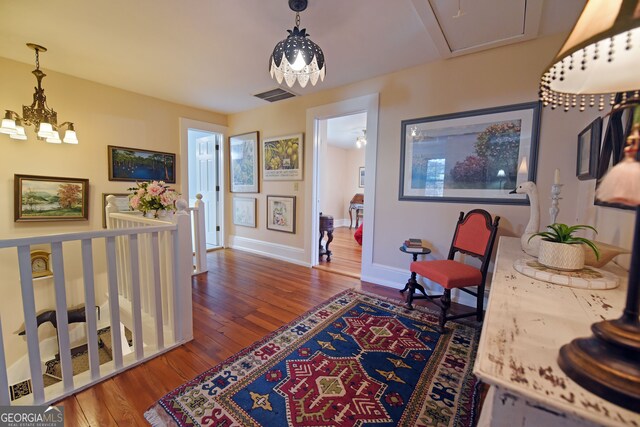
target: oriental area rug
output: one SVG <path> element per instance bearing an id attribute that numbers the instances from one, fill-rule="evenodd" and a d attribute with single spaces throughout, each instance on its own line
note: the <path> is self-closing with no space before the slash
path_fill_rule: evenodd
<path id="1" fill-rule="evenodd" d="M 144 414 L 146 419 L 154 426 L 317 426 L 475 426 L 478 398 L 477 381 L 472 372 L 479 335 L 478 329 L 455 322 L 447 322 L 448 334 L 437 333 L 437 315 L 420 308 L 410 311 L 392 301 L 350 289 L 339 294 L 268 336 L 164 396 Z"/>

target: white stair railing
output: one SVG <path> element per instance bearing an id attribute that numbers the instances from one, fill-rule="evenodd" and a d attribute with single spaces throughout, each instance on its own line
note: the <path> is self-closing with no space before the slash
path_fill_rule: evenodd
<path id="1" fill-rule="evenodd" d="M 195 256 L 195 267 L 194 274 L 200 274 L 208 271 L 206 259 L 206 233 L 205 218 L 206 220 L 205 202 L 202 200 L 203 196 L 199 192 L 196 196 L 196 201 L 193 208 L 189 208 L 192 215 L 194 252 Z"/>
<path id="2" fill-rule="evenodd" d="M 190 214 L 186 211 L 186 202 L 178 201 L 178 211 L 170 223 L 129 216 L 114 212 L 107 218 L 112 227 L 106 230 L 0 240 L 0 249 L 17 251 L 22 307 L 32 393 L 11 402 L 5 354 L 5 338 L 2 333 L 0 316 L 0 405 L 40 405 L 53 402 L 155 356 L 193 338 L 192 323 L 191 277 L 192 267 Z M 30 251 L 35 244 L 39 248 L 45 245 L 51 248 L 53 291 L 57 325 L 56 329 L 62 380 L 45 388 L 36 307 L 44 305 L 41 300 L 36 303 L 31 265 Z M 65 276 L 65 262 L 81 264 L 89 370 L 73 376 L 71 345 L 68 321 L 67 286 Z M 99 365 L 97 323 L 95 307 L 103 302 L 109 309 L 112 361 Z M 133 352 L 123 355 L 123 337 L 121 333 L 121 322 L 132 332 Z M 74 257 L 73 246 L 80 246 L 81 257 Z M 130 227 L 113 227 L 119 221 L 129 222 Z M 106 289 L 106 295 L 96 294 L 96 289 Z M 97 274 L 103 266 L 107 276 Z M 103 253 L 104 259 L 96 255 Z"/>

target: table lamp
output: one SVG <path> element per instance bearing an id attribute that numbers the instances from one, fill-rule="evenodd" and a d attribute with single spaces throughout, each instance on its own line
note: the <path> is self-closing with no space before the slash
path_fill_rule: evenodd
<path id="1" fill-rule="evenodd" d="M 540 95 L 542 103 L 567 110 L 579 106 L 580 111 L 597 103 L 600 110 L 604 109 L 605 99 L 609 98 L 614 111 L 627 108 L 635 108 L 633 128 L 625 149 L 625 157 L 603 179 L 596 196 L 603 201 L 622 203 L 636 207 L 636 219 L 625 309 L 619 319 L 597 322 L 591 326 L 593 337 L 577 338 L 560 349 L 558 360 L 560 368 L 573 380 L 589 391 L 609 401 L 636 412 L 640 406 L 640 167 L 637 154 L 640 143 L 640 46 L 640 0 L 589 0 L 567 40 L 541 78 Z M 622 93 L 622 102 L 614 105 L 615 93 Z"/>

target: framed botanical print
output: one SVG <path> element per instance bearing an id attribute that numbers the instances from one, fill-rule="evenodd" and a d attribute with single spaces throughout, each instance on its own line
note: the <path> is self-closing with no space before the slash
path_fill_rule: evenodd
<path id="1" fill-rule="evenodd" d="M 230 163 L 229 167 L 230 175 L 230 192 L 245 193 L 259 193 L 259 153 L 258 149 L 259 131 L 238 135 L 229 137 L 229 143 Z"/>
<path id="2" fill-rule="evenodd" d="M 15 222 L 32 221 L 55 221 L 88 220 L 88 204 L 89 180 L 80 178 L 53 177 L 15 174 L 14 179 L 14 218 Z"/>
<path id="3" fill-rule="evenodd" d="M 256 198 L 248 197 L 239 197 L 235 196 L 233 199 L 233 224 L 248 227 L 256 228 Z"/>
<path id="4" fill-rule="evenodd" d="M 296 211 L 296 196 L 277 196 L 267 195 L 267 229 L 291 233 L 295 233 Z"/>
<path id="5" fill-rule="evenodd" d="M 265 138 L 262 142 L 263 176 L 264 180 L 303 180 L 303 134 L 295 134 L 286 136 L 271 138 Z"/>

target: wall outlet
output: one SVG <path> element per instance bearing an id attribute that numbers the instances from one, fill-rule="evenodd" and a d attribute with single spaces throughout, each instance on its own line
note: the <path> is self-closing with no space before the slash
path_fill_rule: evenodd
<path id="1" fill-rule="evenodd" d="M 293 184 L 293 189 L 294 191 L 298 191 L 298 184 L 299 183 L 295 182 Z"/>

